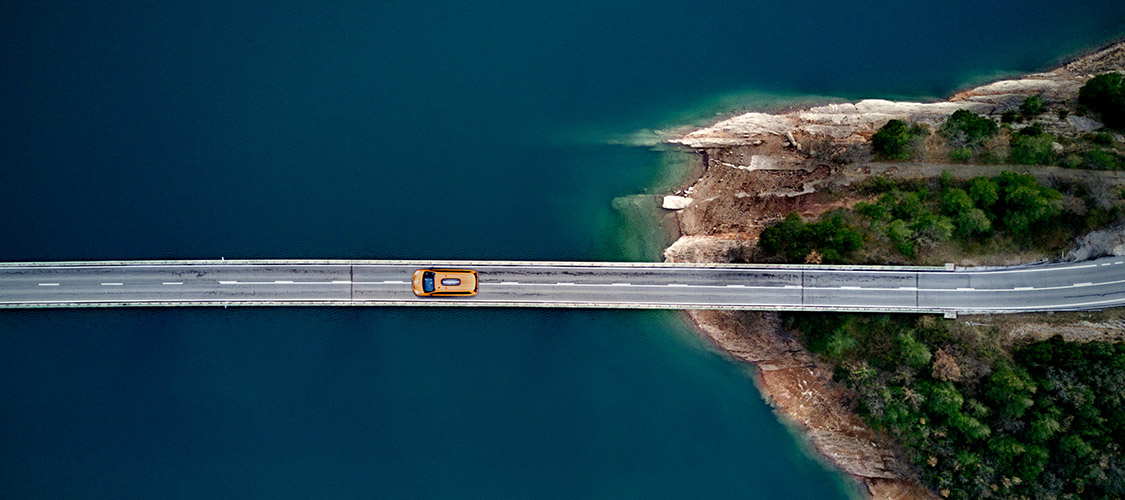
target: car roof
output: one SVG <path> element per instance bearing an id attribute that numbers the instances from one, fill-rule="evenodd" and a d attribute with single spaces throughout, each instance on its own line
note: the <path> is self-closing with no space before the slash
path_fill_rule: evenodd
<path id="1" fill-rule="evenodd" d="M 476 290 L 477 286 L 477 281 L 476 274 L 472 271 L 464 270 L 434 269 L 435 277 L 435 292 L 472 292 Z M 455 278 L 460 280 L 460 284 L 451 286 L 442 284 L 442 280 L 448 278 Z"/>

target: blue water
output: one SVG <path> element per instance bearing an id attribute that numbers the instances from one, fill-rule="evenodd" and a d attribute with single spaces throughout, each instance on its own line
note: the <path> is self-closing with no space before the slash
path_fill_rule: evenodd
<path id="1" fill-rule="evenodd" d="M 652 259 L 659 249 L 636 243 L 637 220 L 614 209 L 613 199 L 648 190 L 666 171 L 670 153 L 610 143 L 638 129 L 667 127 L 762 102 L 761 96 L 941 97 L 983 75 L 1042 69 L 1065 55 L 1125 33 L 1125 4 L 1110 1 L 961 3 L 785 2 L 697 5 L 692 2 L 568 2 L 548 7 L 522 1 L 469 5 L 453 2 L 228 2 L 4 2 L 0 7 L 0 256 L 2 260 L 313 257 L 334 258 Z M 712 352 L 671 312 L 490 310 L 228 309 L 210 310 L 29 311 L 0 313 L 0 497 L 5 498 L 506 498 L 841 498 L 847 491 L 840 478 L 811 459 L 762 403 L 745 369 Z"/>

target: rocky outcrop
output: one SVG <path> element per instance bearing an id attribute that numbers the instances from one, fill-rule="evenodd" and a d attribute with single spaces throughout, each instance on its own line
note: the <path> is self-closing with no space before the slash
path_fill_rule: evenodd
<path id="1" fill-rule="evenodd" d="M 1111 255 L 1117 256 L 1125 255 L 1125 226 L 1116 225 L 1107 228 L 1091 232 L 1079 239 L 1076 248 L 1066 255 L 1067 260 L 1080 261 Z"/>
<path id="2" fill-rule="evenodd" d="M 1039 95 L 1047 104 L 1073 99 L 1084 82 L 1094 74 L 1109 71 L 1125 72 L 1125 43 L 1118 43 L 1082 57 L 1051 72 L 1033 74 L 1017 79 L 998 81 L 958 93 L 946 101 L 929 103 L 905 102 L 871 99 L 850 103 L 830 104 L 782 114 L 752 112 L 741 114 L 668 141 L 694 148 L 717 148 L 741 145 L 756 145 L 772 137 L 781 138 L 795 145 L 805 137 L 862 143 L 867 141 L 876 130 L 891 119 L 900 119 L 937 126 L 955 111 L 963 109 L 982 114 L 998 115 L 1019 106 L 1029 95 Z M 1077 132 L 1089 131 L 1101 125 L 1092 119 L 1076 116 L 1061 119 L 1043 116 L 1052 128 Z"/>

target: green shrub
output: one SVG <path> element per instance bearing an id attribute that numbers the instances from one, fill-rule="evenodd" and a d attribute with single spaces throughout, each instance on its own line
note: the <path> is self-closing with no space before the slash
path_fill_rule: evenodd
<path id="1" fill-rule="evenodd" d="M 1008 110 L 1001 115 L 1001 119 L 1002 123 L 1008 124 L 1015 123 L 1023 121 L 1023 118 L 1019 112 L 1015 110 Z"/>
<path id="2" fill-rule="evenodd" d="M 993 178 L 993 182 L 999 187 L 1000 200 L 990 208 L 996 219 L 1000 221 L 1005 229 L 1016 235 L 1026 236 L 1028 230 L 1032 225 L 1049 220 L 1059 215 L 1062 209 L 1062 195 L 1056 190 L 1040 185 L 1036 179 L 1030 175 L 1005 172 Z"/>
<path id="3" fill-rule="evenodd" d="M 883 205 L 864 202 L 859 202 L 854 207 L 857 212 L 870 219 L 877 221 L 882 220 L 886 214 L 886 209 Z"/>
<path id="4" fill-rule="evenodd" d="M 969 186 L 969 194 L 979 207 L 986 210 L 993 206 L 999 199 L 999 186 L 994 180 L 984 177 L 976 177 L 971 180 Z"/>
<path id="5" fill-rule="evenodd" d="M 1059 108 L 1057 112 L 1057 115 L 1060 120 L 1065 120 L 1069 116 L 1070 110 L 1069 110 L 1065 108 Z"/>
<path id="6" fill-rule="evenodd" d="M 1017 132 L 1020 135 L 1033 136 L 1037 136 L 1043 134 L 1044 130 L 1041 124 L 1037 122 L 1027 126 L 1021 129 Z"/>
<path id="7" fill-rule="evenodd" d="M 1114 152 L 1097 149 L 1086 151 L 1085 160 L 1085 164 L 1088 168 L 1098 170 L 1119 170 L 1125 168 L 1125 158 Z"/>
<path id="8" fill-rule="evenodd" d="M 992 229 L 992 225 L 991 221 L 982 209 L 974 208 L 958 215 L 955 220 L 956 228 L 955 233 L 958 237 L 965 238 L 969 238 L 976 235 L 981 235 L 990 233 Z"/>
<path id="9" fill-rule="evenodd" d="M 1059 160 L 1059 165 L 1066 168 L 1079 168 L 1084 166 L 1085 162 L 1084 157 L 1076 153 L 1069 153 Z"/>
<path id="10" fill-rule="evenodd" d="M 874 152 L 890 159 L 900 160 L 909 159 L 913 154 L 912 150 L 917 139 L 928 134 L 928 130 L 923 125 L 915 124 L 909 124 L 903 120 L 892 119 L 879 129 L 872 138 L 872 146 Z"/>
<path id="11" fill-rule="evenodd" d="M 1032 118 L 1044 112 L 1045 110 L 1045 104 L 1041 97 L 1037 95 L 1026 97 L 1020 107 L 1020 113 L 1027 118 Z"/>
<path id="12" fill-rule="evenodd" d="M 972 158 L 973 150 L 968 147 L 964 147 L 960 148 L 957 148 L 950 151 L 950 157 L 952 161 L 963 163 L 970 161 Z"/>
<path id="13" fill-rule="evenodd" d="M 1052 157 L 1051 145 L 1055 141 L 1051 134 L 1026 134 L 1022 132 L 1012 137 L 1008 159 L 1009 163 L 1020 165 L 1042 165 L 1049 164 Z M 1034 127 L 1030 125 L 1027 129 Z"/>
<path id="14" fill-rule="evenodd" d="M 791 213 L 783 220 L 763 230 L 759 240 L 759 246 L 767 255 L 779 257 L 789 263 L 803 263 L 814 250 L 822 256 L 824 263 L 837 263 L 842 261 L 850 254 L 861 247 L 863 242 L 862 235 L 853 227 L 847 223 L 839 212 L 834 212 L 823 217 L 818 221 L 810 224 L 803 221 L 797 213 Z"/>
<path id="15" fill-rule="evenodd" d="M 1105 132 L 1100 132 L 1096 133 L 1092 133 L 1084 135 L 1083 138 L 1095 144 L 1103 146 L 1113 146 L 1115 141 L 1112 134 Z"/>
<path id="16" fill-rule="evenodd" d="M 959 215 L 975 208 L 975 204 L 967 192 L 958 188 L 948 189 L 942 197 L 942 208 L 943 212 L 949 215 Z"/>
<path id="17" fill-rule="evenodd" d="M 976 147 L 997 133 L 1000 128 L 993 120 L 966 110 L 958 110 L 949 117 L 939 130 L 942 135 L 948 138 L 954 147 Z"/>
<path id="18" fill-rule="evenodd" d="M 1123 84 L 1123 75 L 1119 73 L 1105 73 L 1089 80 L 1080 88 L 1078 102 L 1094 111 L 1098 112 L 1106 126 L 1113 128 L 1125 128 L 1125 84 Z"/>

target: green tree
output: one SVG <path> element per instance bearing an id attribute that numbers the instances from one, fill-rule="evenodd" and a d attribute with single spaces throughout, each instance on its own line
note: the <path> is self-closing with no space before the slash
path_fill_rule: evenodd
<path id="1" fill-rule="evenodd" d="M 990 233 L 992 228 L 991 222 L 983 210 L 976 208 L 972 209 L 959 215 L 955 220 L 956 226 L 955 234 L 959 237 L 964 238 Z"/>
<path id="2" fill-rule="evenodd" d="M 950 424 L 968 438 L 974 440 L 981 440 L 987 438 L 991 435 L 991 429 L 986 425 L 977 419 L 966 415 L 962 413 L 958 412 L 950 417 Z"/>
<path id="3" fill-rule="evenodd" d="M 904 255 L 909 256 L 914 256 L 914 247 L 913 238 L 914 234 L 907 222 L 901 219 L 895 219 L 888 224 L 886 228 L 886 235 L 895 245 L 897 250 Z"/>
<path id="4" fill-rule="evenodd" d="M 985 177 L 977 177 L 970 180 L 969 194 L 976 203 L 978 207 L 986 210 L 992 207 L 999 199 L 999 187 L 996 182 Z"/>
<path id="5" fill-rule="evenodd" d="M 1059 432 L 1061 427 L 1057 419 L 1049 415 L 1042 415 L 1033 420 L 1027 430 L 1026 437 L 1032 442 L 1039 443 L 1043 443 L 1047 442 Z"/>
<path id="6" fill-rule="evenodd" d="M 976 147 L 998 132 L 999 126 L 991 119 L 966 110 L 958 110 L 952 114 L 940 128 L 939 132 L 948 139 L 954 147 Z"/>
<path id="7" fill-rule="evenodd" d="M 872 138 L 872 147 L 874 152 L 890 159 L 909 159 L 912 155 L 912 149 L 917 138 L 925 135 L 928 131 L 922 126 L 916 124 L 912 125 L 902 120 L 892 119 L 879 129 Z"/>
<path id="8" fill-rule="evenodd" d="M 942 209 L 944 213 L 955 216 L 960 215 L 975 208 L 973 200 L 965 190 L 957 188 L 947 190 L 942 197 Z"/>
<path id="9" fill-rule="evenodd" d="M 1078 435 L 1072 434 L 1064 437 L 1059 440 L 1059 447 L 1063 452 L 1071 455 L 1076 458 L 1081 459 L 1089 455 L 1093 452 L 1093 448 Z"/>
<path id="10" fill-rule="evenodd" d="M 1000 407 L 1000 413 L 1011 418 L 1020 418 L 1034 403 L 1031 396 L 1037 391 L 1034 383 L 1025 371 L 1014 368 L 1007 363 L 1000 362 L 989 379 L 988 397 Z"/>
<path id="11" fill-rule="evenodd" d="M 908 330 L 899 333 L 895 338 L 895 347 L 900 358 L 909 366 L 917 370 L 928 366 L 932 358 L 932 354 L 928 346 L 924 343 L 917 340 L 912 331 Z"/>
<path id="12" fill-rule="evenodd" d="M 858 341 L 843 328 L 836 328 L 830 335 L 825 345 L 824 355 L 831 359 L 842 359 L 847 352 L 853 349 L 858 345 Z"/>
<path id="13" fill-rule="evenodd" d="M 821 254 L 825 262 L 840 262 L 853 252 L 862 246 L 863 239 L 859 231 L 847 224 L 840 212 L 834 212 L 811 224 L 805 223 L 797 213 L 791 213 L 783 220 L 763 230 L 759 240 L 759 247 L 768 255 L 781 257 L 788 262 L 803 262 L 814 249 Z"/>
<path id="14" fill-rule="evenodd" d="M 1036 179 L 1030 175 L 1004 172 L 993 179 L 999 187 L 1002 197 L 1001 203 L 993 207 L 994 214 L 998 215 L 1005 228 L 1015 234 L 1023 234 L 1034 224 L 1048 220 L 1059 215 L 1062 209 L 1062 195 L 1058 191 L 1039 185 Z"/>
<path id="15" fill-rule="evenodd" d="M 886 214 L 886 208 L 881 204 L 877 203 L 859 202 L 854 207 L 857 212 L 866 217 L 875 221 L 882 220 Z"/>
<path id="16" fill-rule="evenodd" d="M 764 229 L 759 238 L 759 247 L 769 255 L 780 255 L 792 262 L 801 262 L 811 250 L 809 243 L 810 232 L 800 216 L 795 212 L 787 215 L 785 219 Z"/>
<path id="17" fill-rule="evenodd" d="M 1014 461 L 1018 456 L 1026 451 L 1026 446 L 1010 436 L 998 436 L 989 440 L 989 448 L 1002 460 L 1008 462 Z"/>
<path id="18" fill-rule="evenodd" d="M 959 413 L 965 399 L 952 383 L 948 382 L 932 383 L 926 386 L 926 403 L 928 408 L 935 413 L 947 416 L 952 416 Z"/>
<path id="19" fill-rule="evenodd" d="M 1100 114 L 1104 123 L 1108 126 L 1114 128 L 1125 128 L 1125 83 L 1123 83 L 1123 75 L 1119 73 L 1106 73 L 1095 77 L 1086 82 L 1080 90 L 1078 100 L 1079 104 L 1086 106 Z"/>
<path id="20" fill-rule="evenodd" d="M 896 191 L 894 194 L 898 194 L 898 199 L 893 212 L 895 217 L 902 219 L 909 220 L 919 217 L 925 210 L 921 198 L 918 193 L 912 192 L 900 193 Z"/>
<path id="21" fill-rule="evenodd" d="M 1050 163 L 1052 156 L 1051 146 L 1055 139 L 1052 135 L 1043 133 L 1034 135 L 1019 133 L 1011 137 L 1010 150 L 1008 159 L 1009 163 L 1020 165 L 1042 165 Z"/>

